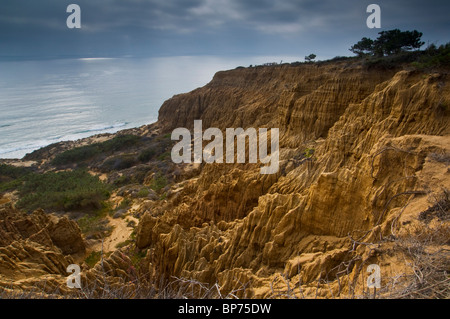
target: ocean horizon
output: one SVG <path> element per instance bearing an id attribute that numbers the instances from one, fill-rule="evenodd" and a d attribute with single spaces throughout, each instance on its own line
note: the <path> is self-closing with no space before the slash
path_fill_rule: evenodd
<path id="1" fill-rule="evenodd" d="M 159 109 L 163 102 L 174 95 L 191 91 L 208 83 L 218 71 L 269 62 L 295 62 L 296 57 L 230 57 L 208 56 L 182 56 L 176 57 L 132 58 L 87 58 L 13 61 L 0 61 L 0 138 L 0 158 L 6 159 L 21 158 L 28 153 L 56 142 L 75 140 L 103 133 L 114 133 L 120 130 L 137 127 L 156 122 Z"/>

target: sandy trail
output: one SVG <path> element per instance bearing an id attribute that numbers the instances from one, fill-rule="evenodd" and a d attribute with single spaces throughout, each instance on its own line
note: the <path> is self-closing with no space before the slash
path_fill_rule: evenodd
<path id="1" fill-rule="evenodd" d="M 137 226 L 138 220 L 132 216 L 127 216 L 124 218 L 118 218 L 114 219 L 114 218 L 108 216 L 109 225 L 113 226 L 114 228 L 110 236 L 104 239 L 103 244 L 103 251 L 104 253 L 116 250 L 116 245 L 127 240 L 133 231 L 133 227 L 128 227 L 127 225 L 130 220 L 133 220 Z M 94 251 L 99 251 L 102 249 L 102 245 L 101 241 L 90 248 Z"/>

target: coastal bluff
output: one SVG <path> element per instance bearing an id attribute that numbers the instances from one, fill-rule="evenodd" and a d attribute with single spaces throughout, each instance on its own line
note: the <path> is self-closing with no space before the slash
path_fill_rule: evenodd
<path id="1" fill-rule="evenodd" d="M 194 120 L 202 120 L 203 128 L 279 128 L 279 170 L 276 174 L 262 175 L 258 164 L 207 164 L 173 164 L 168 158 L 165 167 L 135 162 L 123 169 L 112 172 L 103 170 L 108 159 L 126 155 L 128 159 L 141 151 L 137 143 L 124 155 L 117 151 L 105 159 L 84 163 L 92 173 L 102 175 L 102 180 L 116 182 L 142 174 L 142 178 L 134 180 L 133 187 L 152 187 L 158 179 L 156 169 L 166 174 L 168 182 L 144 198 L 132 197 L 133 189 L 113 191 L 114 198 L 130 198 L 128 210 L 138 220 L 129 243 L 103 260 L 110 265 L 112 276 L 131 279 L 129 263 L 134 258 L 126 253 L 139 254 L 139 272 L 159 289 L 168 282 L 185 287 L 197 282 L 209 287 L 220 287 L 221 296 L 245 298 L 345 298 L 368 295 L 373 292 L 367 286 L 367 267 L 374 264 L 380 266 L 383 289 L 377 293 L 387 296 L 404 296 L 415 283 L 414 267 L 431 255 L 447 271 L 450 231 L 450 88 L 448 70 L 423 71 L 402 64 L 394 67 L 367 66 L 362 59 L 338 59 L 324 62 L 247 67 L 218 72 L 208 84 L 188 93 L 176 95 L 162 104 L 157 123 L 108 135 L 50 146 L 26 156 L 24 160 L 33 161 L 44 170 L 52 170 L 51 160 L 64 151 L 125 134 L 132 134 L 153 140 L 170 134 L 176 128 L 193 129 Z M 49 245 L 54 253 L 59 283 L 63 284 L 63 266 L 73 261 L 67 244 L 55 242 L 50 231 L 43 232 L 42 241 L 13 237 L 20 245 Z M 0 230 L 0 257 L 12 249 L 12 239 L 4 239 Z M 101 269 L 100 263 L 86 271 L 85 280 L 92 279 Z M 41 223 L 44 217 L 28 216 L 27 223 Z M 76 235 L 77 252 L 86 249 Z M 0 221 L 7 226 L 7 217 Z M 0 272 L 0 279 L 8 275 Z M 0 259 L 0 270 L 5 261 Z"/>
<path id="2" fill-rule="evenodd" d="M 364 290 L 367 265 L 379 263 L 384 281 L 397 275 L 409 276 L 410 271 L 397 244 L 421 232 L 435 232 L 444 238 L 449 235 L 448 220 L 437 219 L 432 227 L 419 220 L 420 213 L 437 204 L 440 198 L 447 196 L 450 185 L 449 157 L 450 151 L 450 90 L 447 73 L 436 71 L 428 73 L 406 68 L 369 68 L 361 60 L 247 68 L 218 72 L 209 84 L 190 93 L 177 95 L 163 104 L 159 112 L 158 128 L 165 134 L 178 127 L 192 128 L 195 119 L 202 119 L 204 128 L 217 127 L 223 130 L 229 127 L 280 128 L 280 169 L 277 174 L 266 176 L 259 174 L 257 166 L 249 164 L 204 164 L 196 177 L 185 181 L 168 200 L 163 216 L 156 216 L 156 210 L 149 211 L 140 219 L 136 245 L 149 250 L 149 262 L 156 271 L 169 277 L 190 278 L 211 284 L 217 283 L 226 290 L 249 297 L 292 296 L 327 297 L 348 296 Z"/>

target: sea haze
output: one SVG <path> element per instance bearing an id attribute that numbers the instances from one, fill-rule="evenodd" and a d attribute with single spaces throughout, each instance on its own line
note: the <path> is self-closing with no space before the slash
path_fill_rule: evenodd
<path id="1" fill-rule="evenodd" d="M 241 65 L 260 64 L 267 62 L 280 62 L 279 57 L 226 57 L 197 56 L 193 57 L 129 58 L 103 58 L 63 59 L 32 61 L 0 61 L 0 158 L 20 158 L 32 151 L 58 141 L 73 140 L 101 133 L 112 133 L 122 129 L 135 127 L 156 122 L 159 108 L 165 100 L 176 94 L 190 91 L 208 83 L 216 71 L 230 69 Z"/>

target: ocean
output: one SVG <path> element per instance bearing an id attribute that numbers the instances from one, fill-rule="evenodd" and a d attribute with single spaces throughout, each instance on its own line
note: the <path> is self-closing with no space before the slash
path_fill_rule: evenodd
<path id="1" fill-rule="evenodd" d="M 231 57 L 196 56 L 192 57 L 130 58 L 96 58 L 23 61 L 0 61 L 0 158 L 21 158 L 27 153 L 55 142 L 78 139 L 102 133 L 113 133 L 120 130 L 152 123 L 157 120 L 158 111 L 163 102 L 176 94 L 187 92 L 207 84 L 217 71 L 282 60 L 280 57 Z"/>

